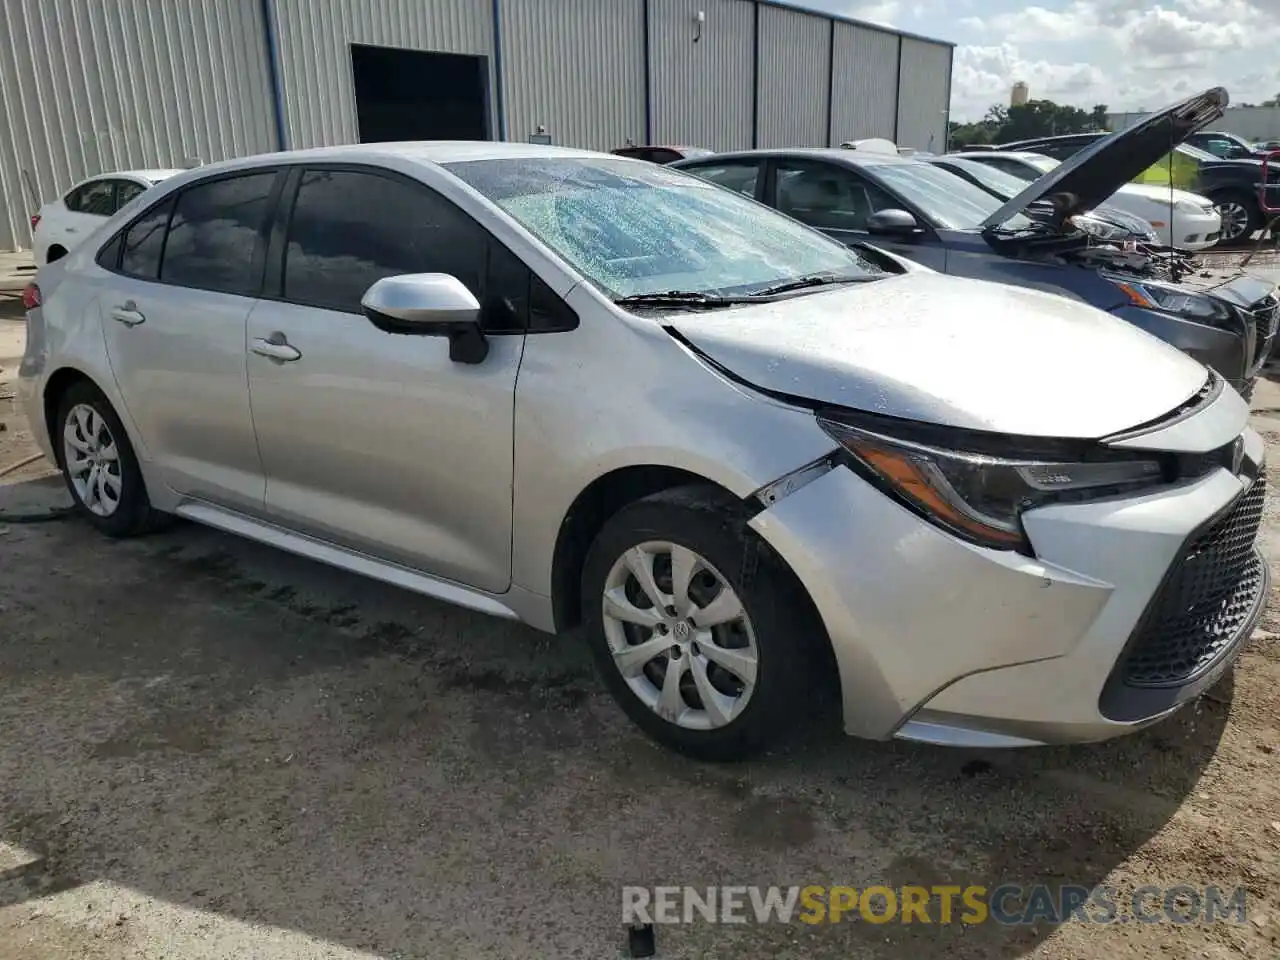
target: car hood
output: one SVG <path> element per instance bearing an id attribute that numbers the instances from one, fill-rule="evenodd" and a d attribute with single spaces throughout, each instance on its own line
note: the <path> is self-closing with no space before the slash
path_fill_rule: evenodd
<path id="1" fill-rule="evenodd" d="M 1171 202 L 1184 201 L 1206 208 L 1212 208 L 1212 203 L 1206 198 L 1188 191 L 1170 187 L 1145 184 L 1124 184 L 1112 196 L 1139 198 L 1166 205 Z"/>
<path id="2" fill-rule="evenodd" d="M 1038 291 L 930 273 L 914 273 L 770 303 L 666 318 L 666 325 L 712 363 L 756 388 L 816 403 L 941 425 L 1034 437 L 1095 440 L 1158 418 L 1193 396 L 1205 384 L 1205 368 L 1176 350 L 1127 323 L 1081 303 Z"/>
<path id="3" fill-rule="evenodd" d="M 982 225 L 989 229 L 998 227 L 1036 202 L 1067 195 L 1059 206 L 1059 217 L 1064 218 L 1097 205 L 1155 163 L 1174 146 L 1221 117 L 1229 101 L 1227 90 L 1217 87 L 1178 102 L 1130 128 L 1098 140 L 1035 181 L 990 216 Z"/>

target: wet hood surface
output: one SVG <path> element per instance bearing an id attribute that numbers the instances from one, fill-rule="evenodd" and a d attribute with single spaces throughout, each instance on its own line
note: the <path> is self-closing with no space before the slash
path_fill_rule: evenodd
<path id="1" fill-rule="evenodd" d="M 983 227 L 996 228 L 1017 214 L 1025 212 L 1029 205 L 1053 197 L 1064 198 L 1059 206 L 1064 217 L 1099 204 L 1155 163 L 1175 146 L 1221 117 L 1230 99 L 1224 88 L 1212 88 L 1168 107 L 1131 128 L 1101 139 L 1072 156 L 1048 173 L 1033 182 L 1021 193 L 1006 203 L 983 223 Z"/>
<path id="2" fill-rule="evenodd" d="M 752 386 L 813 402 L 930 423 L 1034 437 L 1097 439 L 1159 418 L 1198 392 L 1207 377 L 1203 366 L 1133 326 L 1086 305 L 1038 291 L 919 272 L 776 302 L 721 311 L 665 317 L 664 321 L 705 357 Z"/>

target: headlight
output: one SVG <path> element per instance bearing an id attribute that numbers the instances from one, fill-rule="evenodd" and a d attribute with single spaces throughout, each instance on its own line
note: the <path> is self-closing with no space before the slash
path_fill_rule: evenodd
<path id="1" fill-rule="evenodd" d="M 1024 511 L 1055 501 L 1096 499 L 1164 482 L 1162 466 L 1154 460 L 1129 459 L 1083 462 L 1060 462 L 1006 458 L 947 449 L 892 438 L 820 416 L 817 421 L 827 433 L 852 455 L 861 472 L 892 496 L 937 525 L 966 540 L 986 547 L 1032 553 L 1019 519 Z"/>
<path id="2" fill-rule="evenodd" d="M 1202 215 L 1213 211 L 1212 205 L 1206 208 L 1205 205 L 1186 200 L 1177 200 L 1174 204 L 1175 210 L 1185 213 L 1196 215 Z"/>
<path id="3" fill-rule="evenodd" d="M 1078 215 L 1071 219 L 1075 226 L 1087 234 L 1097 239 L 1110 242 L 1118 242 L 1129 238 L 1130 231 L 1109 222 L 1086 215 Z"/>
<path id="4" fill-rule="evenodd" d="M 1116 284 L 1135 305 L 1198 321 L 1213 326 L 1227 326 L 1233 317 L 1230 307 L 1219 299 L 1202 294 L 1186 291 L 1173 286 L 1155 282 L 1136 282 L 1127 279 L 1123 280 L 1111 277 Z"/>

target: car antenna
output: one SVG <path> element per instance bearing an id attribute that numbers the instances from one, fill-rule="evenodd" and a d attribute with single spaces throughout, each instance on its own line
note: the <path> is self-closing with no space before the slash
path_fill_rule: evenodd
<path id="1" fill-rule="evenodd" d="M 1174 210 L 1175 206 L 1174 193 L 1175 188 L 1174 179 L 1174 153 L 1176 146 L 1173 133 L 1173 120 L 1169 117 L 1169 150 L 1167 154 L 1168 200 L 1169 207 L 1167 221 L 1170 234 L 1170 247 L 1176 251 L 1176 238 L 1174 234 Z M 1182 268 L 1185 264 L 1176 256 L 1170 260 L 1170 275 L 1173 283 L 1179 283 L 1182 278 Z"/>

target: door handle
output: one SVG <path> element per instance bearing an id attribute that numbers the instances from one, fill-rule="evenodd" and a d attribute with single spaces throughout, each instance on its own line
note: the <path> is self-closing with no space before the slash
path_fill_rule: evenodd
<path id="1" fill-rule="evenodd" d="M 251 348 L 252 352 L 258 355 L 266 357 L 278 363 L 291 362 L 300 359 L 301 353 L 297 348 L 289 344 L 283 332 L 275 331 L 267 338 L 257 338 L 252 341 Z"/>
<path id="2" fill-rule="evenodd" d="M 145 322 L 145 316 L 137 310 L 135 302 L 130 300 L 121 305 L 117 305 L 111 308 L 110 314 L 112 318 L 130 328 Z"/>

